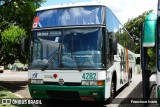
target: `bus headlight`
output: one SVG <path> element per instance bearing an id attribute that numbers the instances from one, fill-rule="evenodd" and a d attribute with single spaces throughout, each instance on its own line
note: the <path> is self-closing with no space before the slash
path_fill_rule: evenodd
<path id="1" fill-rule="evenodd" d="M 97 81 L 93 80 L 91 81 L 90 82 L 90 86 L 97 86 L 98 85 Z"/>
<path id="2" fill-rule="evenodd" d="M 43 84 L 43 79 L 31 79 L 31 84 Z"/>
<path id="3" fill-rule="evenodd" d="M 91 83 L 87 80 L 82 80 L 81 85 L 84 86 L 89 86 L 90 84 Z"/>
<path id="4" fill-rule="evenodd" d="M 81 83 L 82 86 L 103 86 L 103 84 L 104 86 L 103 81 L 93 80 L 82 80 Z"/>

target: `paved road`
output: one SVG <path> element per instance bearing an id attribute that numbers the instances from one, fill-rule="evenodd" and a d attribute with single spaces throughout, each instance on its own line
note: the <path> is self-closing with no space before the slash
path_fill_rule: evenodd
<path id="1" fill-rule="evenodd" d="M 144 103 L 146 105 L 145 103 L 149 101 L 145 101 L 143 99 L 143 94 L 142 89 L 143 91 L 142 86 L 142 81 L 140 81 L 137 85 L 130 93 L 126 98 L 127 99 L 124 99 L 118 107 L 144 107 Z M 146 106 L 149 107 L 158 107 L 156 98 L 156 87 L 154 87 L 151 93 L 150 99 L 151 97 L 150 101 L 149 99 L 150 103 Z M 153 75 L 150 79 L 151 83 L 150 81 L 150 86 L 154 84 L 155 84 L 155 75 Z"/>
<path id="2" fill-rule="evenodd" d="M 112 104 L 108 104 L 104 106 L 111 107 L 143 107 L 144 105 L 145 104 L 141 104 L 133 103 L 133 101 L 139 101 L 143 100 L 142 84 L 142 75 L 140 74 L 138 75 L 134 75 L 132 79 L 132 83 L 131 81 L 130 86 L 125 88 L 117 95 Z M 156 97 L 155 95 L 156 91 L 154 87 L 151 93 L 151 98 L 155 98 Z M 151 80 L 151 85 L 155 83 L 155 75 L 153 75 L 152 77 L 151 75 L 150 82 Z M 148 107 L 157 107 L 157 104 L 149 104 Z M 132 100 L 132 104 L 131 102 Z M 155 99 L 154 100 L 155 102 Z"/>
<path id="3" fill-rule="evenodd" d="M 30 98 L 30 96 L 27 83 L 28 79 L 28 72 L 24 71 L 23 72 L 19 71 L 16 72 L 16 71 L 5 70 L 4 73 L 0 73 L 0 86 L 2 86 L 6 88 L 8 90 L 20 96 L 21 97 L 26 98 Z"/>
<path id="4" fill-rule="evenodd" d="M 14 71 L 8 70 L 4 70 L 4 73 L 0 73 L 0 81 L 27 81 L 28 79 L 28 72 L 26 71 Z"/>
<path id="5" fill-rule="evenodd" d="M 136 87 L 137 85 L 138 87 L 138 84 L 142 81 L 142 77 L 141 74 L 135 74 L 137 75 L 133 75 L 132 81 L 129 86 L 123 87 L 119 92 L 119 93 L 115 98 L 112 103 L 113 104 L 108 104 L 104 106 L 109 107 L 116 107 L 120 106 L 123 101 L 124 99 L 125 101 L 125 97 L 126 99 Z"/>

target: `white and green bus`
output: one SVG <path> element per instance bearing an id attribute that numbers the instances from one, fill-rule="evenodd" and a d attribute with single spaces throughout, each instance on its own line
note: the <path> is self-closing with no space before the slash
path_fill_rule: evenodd
<path id="1" fill-rule="evenodd" d="M 133 50 L 133 45 L 132 40 L 129 34 L 119 21 L 117 19 L 111 10 L 105 5 L 99 2 L 88 2 L 86 3 L 78 3 L 64 4 L 47 7 L 42 7 L 37 9 L 33 24 L 32 35 L 30 38 L 30 46 L 29 73 L 29 87 L 30 93 L 32 98 L 48 98 L 55 99 L 74 100 L 97 101 L 104 101 L 110 98 L 113 99 L 115 96 L 115 92 L 123 86 L 128 83 L 129 84 L 135 65 L 135 58 L 134 53 L 129 50 Z"/>

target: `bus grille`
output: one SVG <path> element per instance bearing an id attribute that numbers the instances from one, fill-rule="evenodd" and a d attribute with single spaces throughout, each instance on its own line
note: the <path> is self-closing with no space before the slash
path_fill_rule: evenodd
<path id="1" fill-rule="evenodd" d="M 73 82 L 66 82 L 62 85 L 65 86 L 81 86 L 81 83 Z M 57 82 L 44 82 L 45 85 L 61 85 Z"/>
<path id="2" fill-rule="evenodd" d="M 49 98 L 58 99 L 72 100 L 70 99 L 75 100 L 73 99 L 78 100 L 80 99 L 79 94 L 78 92 L 74 91 L 55 91 L 50 90 L 46 91 L 46 92 Z"/>

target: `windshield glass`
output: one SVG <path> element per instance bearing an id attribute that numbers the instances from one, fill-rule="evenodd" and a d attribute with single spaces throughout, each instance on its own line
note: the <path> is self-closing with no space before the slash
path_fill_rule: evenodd
<path id="1" fill-rule="evenodd" d="M 41 11 L 37 11 L 36 16 L 34 22 L 34 24 L 37 23 L 33 28 L 51 27 L 55 26 L 54 27 L 62 26 L 81 25 L 99 24 L 103 24 L 104 22 L 104 16 L 103 7 L 101 6 L 85 6 L 83 7 L 71 7 L 55 9 Z"/>
<path id="2" fill-rule="evenodd" d="M 45 67 L 47 69 L 94 69 L 100 69 L 104 68 L 104 62 L 102 62 L 103 44 L 102 29 L 100 28 L 85 28 L 83 29 L 68 29 L 52 31 L 42 31 L 34 32 L 33 44 L 32 53 L 32 60 L 30 65 L 30 69 L 41 69 Z"/>

